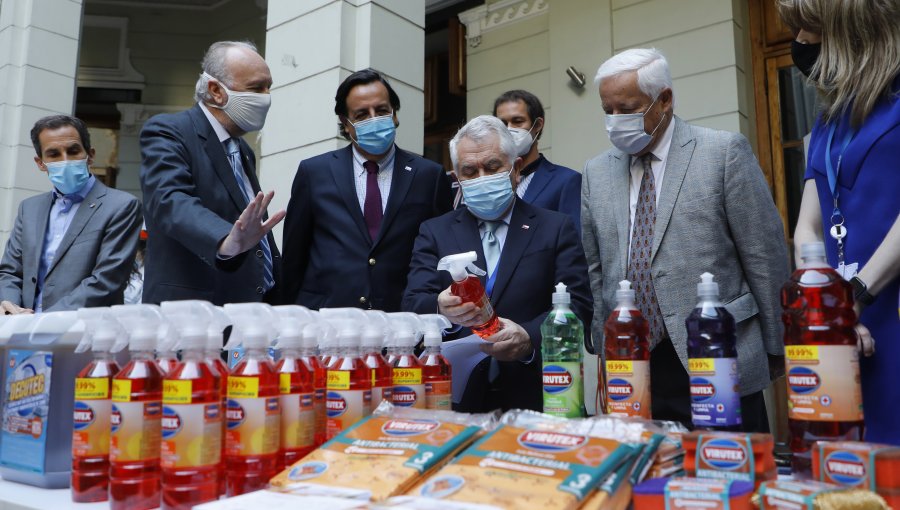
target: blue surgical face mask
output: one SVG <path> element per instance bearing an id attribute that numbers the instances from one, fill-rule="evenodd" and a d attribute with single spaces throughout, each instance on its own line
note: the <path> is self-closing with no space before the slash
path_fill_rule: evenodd
<path id="1" fill-rule="evenodd" d="M 65 195 L 73 194 L 81 190 L 90 177 L 88 166 L 88 158 L 78 160 L 69 160 L 47 163 L 45 163 L 48 173 L 50 181 L 59 192 Z"/>
<path id="2" fill-rule="evenodd" d="M 394 143 L 396 131 L 393 116 L 393 112 L 391 114 L 364 120 L 353 124 L 356 134 L 356 142 L 361 149 L 370 154 L 375 155 L 380 155 L 386 153 Z"/>
<path id="3" fill-rule="evenodd" d="M 460 185 L 465 199 L 465 204 L 471 213 L 482 220 L 491 221 L 499 219 L 507 212 L 515 197 L 510 177 L 510 171 L 502 173 L 460 181 Z"/>
<path id="4" fill-rule="evenodd" d="M 653 136 L 665 118 L 665 112 L 651 134 L 647 134 L 644 129 L 644 117 L 652 108 L 659 96 L 658 96 L 643 113 L 623 114 L 606 114 L 606 126 L 609 138 L 612 144 L 624 153 L 634 155 L 645 149 L 652 140 Z"/>

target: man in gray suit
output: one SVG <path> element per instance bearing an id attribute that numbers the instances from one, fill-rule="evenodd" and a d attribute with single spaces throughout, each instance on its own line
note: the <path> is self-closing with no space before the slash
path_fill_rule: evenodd
<path id="1" fill-rule="evenodd" d="M 89 169 L 94 153 L 86 126 L 77 118 L 64 115 L 55 115 L 39 119 L 31 131 L 31 138 L 37 155 L 34 159 L 39 169 L 47 174 L 54 187 L 53 191 L 23 200 L 20 204 L 14 227 L 0 263 L 0 306 L 5 314 L 44 312 L 121 304 L 135 255 L 141 223 L 139 202 L 129 194 L 107 187 L 90 174 Z"/>
<path id="2" fill-rule="evenodd" d="M 625 278 L 635 282 L 639 307 L 651 325 L 651 390 L 653 418 L 691 422 L 685 319 L 696 305 L 696 287 L 702 272 L 714 273 L 724 305 L 737 322 L 737 343 L 743 425 L 746 431 L 768 431 L 768 426 L 762 391 L 770 382 L 770 368 L 784 367 L 779 290 L 789 275 L 787 252 L 782 223 L 763 175 L 745 136 L 689 125 L 673 115 L 673 93 L 668 64 L 663 55 L 652 49 L 631 49 L 618 54 L 601 65 L 596 76 L 610 140 L 615 147 L 588 161 L 583 178 L 582 195 L 583 238 L 595 304 L 594 342 L 602 338 L 603 319 L 614 309 L 617 283 Z"/>

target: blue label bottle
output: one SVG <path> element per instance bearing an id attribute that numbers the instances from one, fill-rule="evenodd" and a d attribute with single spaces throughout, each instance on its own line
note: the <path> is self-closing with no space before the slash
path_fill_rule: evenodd
<path id="1" fill-rule="evenodd" d="M 711 273 L 704 273 L 698 286 L 698 304 L 686 320 L 688 339 L 688 369 L 690 381 L 692 421 L 696 428 L 726 430 L 740 430 L 742 422 L 735 328 L 735 320 L 719 300 L 719 291 Z"/>

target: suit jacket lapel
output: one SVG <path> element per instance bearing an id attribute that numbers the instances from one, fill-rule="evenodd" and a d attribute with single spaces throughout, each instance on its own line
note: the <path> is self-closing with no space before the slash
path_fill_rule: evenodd
<path id="1" fill-rule="evenodd" d="M 655 257 L 669 222 L 679 193 L 692 157 L 696 142 L 690 131 L 689 126 L 675 116 L 675 128 L 672 141 L 667 158 L 663 181 L 658 201 L 651 260 Z"/>
<path id="2" fill-rule="evenodd" d="M 195 105 L 190 111 L 198 137 L 204 140 L 204 149 L 212 165 L 237 209 L 242 212 L 246 207 L 247 203 L 235 177 L 234 173 L 223 146 L 210 123 L 199 106 Z"/>
<path id="3" fill-rule="evenodd" d="M 523 201 L 517 200 L 510 221 L 497 269 L 498 273 L 493 289 L 491 299 L 492 303 L 497 304 L 510 281 L 520 260 L 533 236 L 532 232 L 541 226 L 536 222 L 534 208 Z"/>
<path id="4" fill-rule="evenodd" d="M 41 201 L 37 207 L 36 216 L 39 221 L 34 221 L 31 227 L 33 230 L 31 238 L 35 241 L 29 245 L 23 246 L 23 275 L 37 275 L 39 268 L 49 220 L 49 215 L 53 203 L 52 192 L 46 194 L 46 199 Z M 31 304 L 26 301 L 26 305 Z"/>
<path id="5" fill-rule="evenodd" d="M 412 166 L 412 156 L 398 148 L 395 150 L 394 165 L 390 191 L 384 215 L 377 238 L 372 246 L 376 246 L 384 234 L 399 211 L 405 199 L 415 175 L 416 168 Z"/>
<path id="6" fill-rule="evenodd" d="M 611 170 L 612 191 L 611 195 L 614 201 L 613 208 L 615 212 L 617 235 L 619 242 L 619 259 L 621 263 L 621 274 L 627 274 L 630 233 L 630 166 L 631 160 L 630 156 L 619 151 L 612 151 L 610 155 L 609 166 Z"/>
<path id="7" fill-rule="evenodd" d="M 47 274 L 49 276 L 70 247 L 77 236 L 79 236 L 95 213 L 102 206 L 102 199 L 106 194 L 106 187 L 98 179 L 94 184 L 92 189 L 81 203 L 78 208 L 73 219 L 65 233 L 56 252 L 54 259 L 48 269 Z"/>
<path id="8" fill-rule="evenodd" d="M 541 162 L 535 170 L 531 181 L 529 184 L 523 199 L 529 203 L 533 203 L 540 194 L 553 178 L 555 169 L 547 160 L 542 157 Z"/>
<path id="9" fill-rule="evenodd" d="M 354 175 L 354 167 L 352 153 L 352 146 L 348 145 L 345 149 L 338 151 L 334 153 L 335 158 L 331 163 L 331 173 L 339 192 L 343 199 L 348 213 L 354 221 L 364 239 L 371 243 L 369 236 L 368 231 L 357 196 Z"/>
<path id="10" fill-rule="evenodd" d="M 477 258 L 475 265 L 486 271 L 486 263 L 479 231 L 477 219 L 464 207 L 455 211 L 456 217 L 456 221 L 452 226 L 452 232 L 456 240 L 459 247 L 459 252 L 472 251 L 470 247 L 475 247 Z M 486 281 L 486 276 L 479 276 L 480 281 L 484 285 Z"/>

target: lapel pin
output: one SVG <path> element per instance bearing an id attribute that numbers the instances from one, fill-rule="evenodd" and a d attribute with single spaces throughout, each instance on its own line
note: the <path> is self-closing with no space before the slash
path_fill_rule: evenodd
<path id="1" fill-rule="evenodd" d="M 523 230 L 528 230 L 530 228 L 529 225 L 525 224 L 523 224 L 522 227 Z"/>
<path id="2" fill-rule="evenodd" d="M 413 169 L 409 166 L 405 166 L 405 170 L 407 171 L 411 171 Z"/>
<path id="3" fill-rule="evenodd" d="M 93 203 L 90 203 L 89 208 L 93 208 L 95 207 L 95 203 L 91 202 Z"/>

